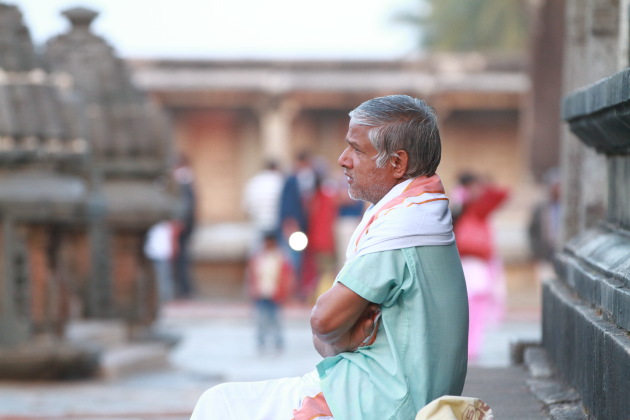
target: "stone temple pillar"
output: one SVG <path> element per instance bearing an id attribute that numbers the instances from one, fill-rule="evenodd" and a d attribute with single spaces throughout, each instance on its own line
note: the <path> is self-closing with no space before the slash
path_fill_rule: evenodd
<path id="1" fill-rule="evenodd" d="M 622 15 L 618 0 L 572 0 L 566 2 L 566 30 L 564 70 L 564 92 L 572 92 L 620 70 L 626 65 L 626 60 L 621 60 L 618 53 L 620 42 Z M 607 201 L 607 190 L 603 188 L 593 189 L 589 188 L 589 184 L 606 184 L 605 157 L 579 142 L 575 136 L 570 135 L 566 126 L 562 143 L 562 175 L 563 179 L 562 198 L 564 208 L 562 230 L 562 243 L 581 231 L 594 225 L 604 214 Z M 584 177 L 583 173 L 588 173 L 589 177 Z"/>
<path id="2" fill-rule="evenodd" d="M 608 176 L 607 189 L 607 213 L 592 227 L 582 231 L 570 239 L 556 258 L 557 280 L 548 281 L 543 287 L 543 343 L 558 372 L 580 393 L 584 405 L 593 418 L 604 419 L 627 418 L 630 408 L 628 393 L 630 386 L 630 68 L 571 94 L 564 101 L 564 117 L 573 133 L 589 148 L 605 159 Z M 598 183 L 584 183 L 594 190 L 602 188 Z"/>
<path id="3" fill-rule="evenodd" d="M 28 285 L 24 262 L 19 256 L 25 254 L 25 250 L 19 248 L 19 242 L 15 240 L 14 223 L 10 217 L 4 217 L 2 227 L 2 273 L 0 273 L 0 290 L 2 290 L 0 308 L 0 346 L 14 346 L 27 341 L 31 336 L 31 319 L 30 315 L 27 289 Z"/>
<path id="4" fill-rule="evenodd" d="M 292 151 L 291 143 L 292 123 L 294 118 L 298 111 L 296 104 L 281 98 L 276 98 L 268 103 L 259 113 L 261 131 L 262 151 L 265 159 L 274 160 L 282 165 L 289 168 L 292 162 L 291 149 Z"/>
<path id="5" fill-rule="evenodd" d="M 89 25 L 97 13 L 87 9 L 70 9 L 64 13 L 74 23 L 71 31 L 48 42 L 45 57 L 36 53 L 19 11 L 15 6 L 0 3 L 0 379 L 48 379 L 92 375 L 98 373 L 100 350 L 93 343 L 87 348 L 73 340 L 68 328 L 69 322 L 88 319 L 114 326 L 126 339 L 149 335 L 158 310 L 153 272 L 142 251 L 145 232 L 155 222 L 174 217 L 177 207 L 174 190 L 161 180 L 168 179 L 172 147 L 169 127 L 161 112 L 134 86 L 124 65 L 106 42 L 90 32 Z"/>
<path id="6" fill-rule="evenodd" d="M 60 81 L 43 69 L 17 7 L 0 3 L 0 378 L 46 379 L 94 374 L 98 366 L 95 352 L 79 348 L 64 340 L 64 330 L 71 313 L 73 290 L 81 275 L 78 267 L 83 263 L 77 251 L 81 245 L 76 240 L 88 225 L 87 202 L 90 186 L 86 178 L 89 145 L 79 123 L 80 111 L 60 87 Z"/>
<path id="7" fill-rule="evenodd" d="M 94 187 L 90 196 L 90 214 L 89 242 L 94 245 L 85 257 L 91 261 L 89 281 L 84 285 L 86 300 L 83 314 L 92 319 L 116 318 L 125 320 L 131 328 L 150 327 L 157 315 L 156 289 L 152 268 L 141 251 L 146 232 L 153 223 L 174 218 L 177 210 L 177 200 L 173 185 L 169 180 L 173 157 L 171 131 L 166 118 L 147 96 L 133 85 L 129 70 L 107 41 L 91 32 L 90 25 L 99 13 L 89 9 L 78 7 L 61 12 L 72 23 L 69 31 L 52 38 L 46 43 L 45 56 L 53 74 L 58 78 L 67 77 L 84 107 L 87 135 L 90 140 L 90 179 Z"/>

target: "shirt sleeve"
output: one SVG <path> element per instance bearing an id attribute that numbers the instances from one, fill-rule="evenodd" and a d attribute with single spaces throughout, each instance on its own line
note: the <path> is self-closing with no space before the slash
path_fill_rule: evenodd
<path id="1" fill-rule="evenodd" d="M 356 258 L 345 265 L 338 275 L 337 280 L 338 281 L 368 301 L 386 306 L 390 305 L 401 290 L 401 285 L 405 277 L 405 270 L 407 270 L 404 258 L 400 250 L 391 250 L 365 254 Z"/>

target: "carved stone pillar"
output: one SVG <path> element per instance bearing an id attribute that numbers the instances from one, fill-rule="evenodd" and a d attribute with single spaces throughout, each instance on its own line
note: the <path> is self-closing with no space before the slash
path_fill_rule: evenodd
<path id="1" fill-rule="evenodd" d="M 36 333 L 61 337 L 67 318 L 68 284 L 72 282 L 71 276 L 60 261 L 59 250 L 64 249 L 69 240 L 61 231 L 61 226 L 84 227 L 86 185 L 82 179 L 87 155 L 87 144 L 78 125 L 71 119 L 76 109 L 59 90 L 58 81 L 40 68 L 28 30 L 22 22 L 21 12 L 14 6 L 0 4 L 0 222 L 2 233 L 0 260 L 0 346 L 14 347 L 27 344 Z"/>
<path id="2" fill-rule="evenodd" d="M 15 226 L 11 218 L 4 216 L 2 222 L 2 239 L 1 248 L 2 252 L 0 264 L 2 271 L 0 275 L 0 332 L 0 347 L 13 347 L 28 340 L 31 336 L 31 320 L 29 296 L 29 285 L 26 270 L 26 251 L 23 243 L 16 237 Z"/>
<path id="3" fill-rule="evenodd" d="M 124 318 L 128 326 L 149 326 L 155 318 L 156 304 L 151 295 L 153 280 L 141 246 L 146 229 L 156 221 L 172 217 L 175 209 L 174 195 L 155 181 L 167 174 L 170 151 L 169 131 L 159 111 L 133 86 L 124 66 L 107 43 L 90 33 L 89 24 L 97 14 L 87 9 L 73 9 L 65 13 L 74 23 L 72 31 L 49 42 L 46 67 L 53 69 L 49 74 L 37 66 L 45 59 L 37 56 L 17 7 L 0 3 L 0 378 L 25 379 L 93 375 L 98 367 L 98 353 L 70 345 L 63 337 L 69 317 Z"/>
<path id="4" fill-rule="evenodd" d="M 297 104 L 289 100 L 279 97 L 270 101 L 259 113 L 260 117 L 261 137 L 263 155 L 265 159 L 275 160 L 285 167 L 290 167 L 293 158 L 291 154 L 293 149 L 291 143 L 292 123 L 296 115 L 299 111 Z"/>
<path id="5" fill-rule="evenodd" d="M 605 160 L 604 170 L 608 171 L 608 182 L 604 185 L 589 180 L 590 173 L 581 174 L 587 181 L 582 184 L 589 187 L 587 193 L 603 189 L 607 190 L 607 212 L 591 227 L 581 231 L 569 240 L 556 258 L 556 268 L 558 279 L 547 282 L 543 289 L 543 342 L 557 370 L 581 395 L 583 403 L 593 418 L 605 419 L 624 418 L 630 410 L 630 400 L 627 396 L 630 374 L 630 161 L 630 68 L 600 81 L 567 97 L 564 103 L 564 117 L 573 133 L 590 149 Z M 588 201 L 583 201 L 582 206 L 588 206 Z"/>
<path id="6" fill-rule="evenodd" d="M 91 144 L 90 169 L 91 194 L 88 200 L 90 259 L 92 264 L 84 314 L 91 318 L 123 318 L 130 326 L 151 324 L 157 314 L 157 301 L 149 291 L 156 287 L 152 271 L 141 250 L 145 233 L 151 225 L 161 220 L 174 218 L 177 204 L 175 192 L 168 187 L 168 182 L 156 182 L 168 178 L 172 155 L 170 132 L 165 116 L 132 83 L 130 75 L 124 63 L 105 40 L 91 32 L 90 25 L 99 13 L 85 8 L 71 8 L 62 13 L 71 23 L 71 30 L 47 41 L 46 56 L 55 77 L 69 76 L 73 87 L 79 93 L 85 110 L 86 126 Z"/>
<path id="7" fill-rule="evenodd" d="M 571 92 L 589 85 L 626 67 L 627 35 L 623 30 L 627 25 L 628 8 L 626 0 L 574 0 L 566 2 L 566 21 L 567 27 L 564 72 L 564 92 Z M 583 230 L 594 225 L 606 213 L 607 189 L 590 189 L 591 184 L 607 184 L 606 162 L 604 157 L 581 143 L 565 129 L 562 145 L 562 171 L 563 175 L 562 200 L 565 207 L 562 239 L 567 240 Z M 584 177 L 585 172 L 590 176 Z"/>

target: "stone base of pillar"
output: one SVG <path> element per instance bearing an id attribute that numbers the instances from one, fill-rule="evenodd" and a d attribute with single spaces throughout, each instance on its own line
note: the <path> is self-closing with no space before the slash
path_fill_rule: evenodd
<path id="1" fill-rule="evenodd" d="M 99 369 L 99 352 L 93 349 L 79 347 L 75 345 L 55 340 L 48 340 L 44 343 L 35 340 L 8 348 L 0 348 L 0 380 L 48 380 L 81 379 L 97 376 Z"/>
<path id="2" fill-rule="evenodd" d="M 602 310 L 593 304 L 579 298 L 575 290 L 562 281 L 555 279 L 546 282 L 543 286 L 543 344 L 558 375 L 570 385 L 578 391 L 585 407 L 594 418 L 626 418 L 630 410 L 630 400 L 627 395 L 627 391 L 630 387 L 630 332 L 609 321 Z"/>

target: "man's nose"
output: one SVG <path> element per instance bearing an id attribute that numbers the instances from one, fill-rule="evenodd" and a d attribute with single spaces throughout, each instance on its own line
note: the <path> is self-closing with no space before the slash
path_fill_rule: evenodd
<path id="1" fill-rule="evenodd" d="M 347 153 L 349 148 L 347 147 L 346 147 L 339 157 L 338 160 L 338 164 L 343 167 L 347 167 L 348 166 L 347 161 L 348 163 Z"/>

